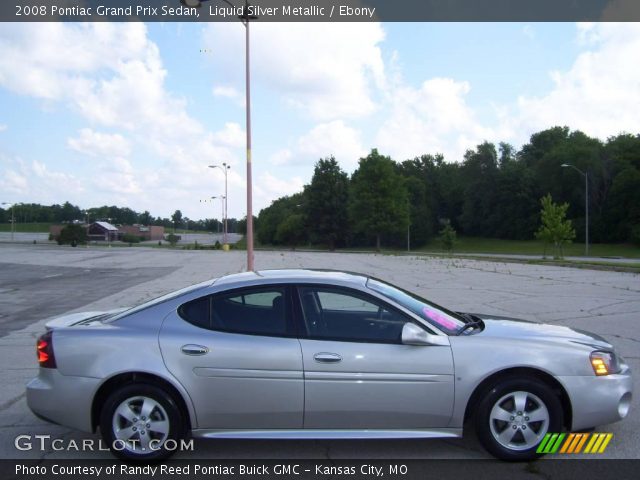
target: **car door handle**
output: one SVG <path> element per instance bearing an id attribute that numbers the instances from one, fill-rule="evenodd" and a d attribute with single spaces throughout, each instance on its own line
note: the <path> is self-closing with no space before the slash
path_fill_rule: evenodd
<path id="1" fill-rule="evenodd" d="M 314 355 L 314 359 L 316 362 L 323 363 L 336 363 L 341 361 L 342 358 L 339 354 L 322 352 Z"/>
<path id="2" fill-rule="evenodd" d="M 209 350 L 207 347 L 199 345 L 193 344 L 182 345 L 181 350 L 183 354 L 195 356 L 208 354 Z"/>

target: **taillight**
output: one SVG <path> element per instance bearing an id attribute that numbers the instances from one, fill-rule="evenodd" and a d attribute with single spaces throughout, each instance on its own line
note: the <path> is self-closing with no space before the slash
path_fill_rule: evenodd
<path id="1" fill-rule="evenodd" d="M 37 354 L 39 365 L 44 368 L 56 368 L 56 363 L 53 348 L 52 335 L 52 331 L 49 331 L 39 337 L 37 341 Z"/>

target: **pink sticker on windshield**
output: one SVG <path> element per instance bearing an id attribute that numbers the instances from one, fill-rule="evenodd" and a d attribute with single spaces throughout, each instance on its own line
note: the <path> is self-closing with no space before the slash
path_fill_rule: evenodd
<path id="1" fill-rule="evenodd" d="M 431 310 L 427 307 L 423 307 L 423 313 L 426 317 L 430 319 L 439 325 L 443 327 L 451 330 L 455 330 L 457 326 L 456 323 L 451 320 L 442 314 L 436 311 Z"/>

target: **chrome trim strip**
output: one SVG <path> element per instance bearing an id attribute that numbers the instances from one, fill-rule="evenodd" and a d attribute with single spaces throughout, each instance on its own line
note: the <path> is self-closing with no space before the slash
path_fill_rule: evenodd
<path id="1" fill-rule="evenodd" d="M 303 375 L 302 371 L 257 370 L 253 369 L 230 369 L 206 367 L 197 367 L 193 369 L 193 373 L 198 376 L 203 377 L 225 378 L 264 379 L 286 380 L 290 379 L 299 380 L 303 380 Z"/>
<path id="2" fill-rule="evenodd" d="M 440 428 L 438 429 L 398 430 L 339 430 L 309 429 L 287 430 L 230 430 L 196 429 L 191 432 L 194 438 L 236 438 L 259 439 L 372 439 L 428 438 L 462 438 L 462 428 Z"/>
<path id="3" fill-rule="evenodd" d="M 318 381 L 372 381 L 395 382 L 425 382 L 429 383 L 438 382 L 445 382 L 449 383 L 453 381 L 453 375 L 433 374 L 384 373 L 372 372 L 373 373 L 351 372 L 323 372 L 305 371 L 304 376 L 305 380 Z"/>

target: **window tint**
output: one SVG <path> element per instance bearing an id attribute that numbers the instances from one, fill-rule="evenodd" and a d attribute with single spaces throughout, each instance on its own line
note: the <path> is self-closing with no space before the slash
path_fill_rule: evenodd
<path id="1" fill-rule="evenodd" d="M 343 294 L 338 294 L 334 292 L 327 292 L 319 291 L 317 292 L 321 307 L 324 310 L 361 311 L 377 312 L 378 306 L 364 300 L 360 298 Z"/>
<path id="2" fill-rule="evenodd" d="M 204 328 L 210 328 L 210 296 L 205 296 L 191 301 L 179 307 L 178 312 L 181 317 L 188 322 L 196 326 Z"/>
<path id="3" fill-rule="evenodd" d="M 275 298 L 281 295 L 281 292 L 273 291 L 265 291 L 265 292 L 242 294 L 234 297 L 230 297 L 229 301 L 248 305 L 259 306 L 264 306 L 268 307 L 273 305 Z"/>
<path id="4" fill-rule="evenodd" d="M 385 343 L 400 343 L 403 325 L 410 320 L 401 313 L 379 301 L 358 292 L 342 289 L 329 289 L 321 287 L 300 287 L 299 293 L 305 325 L 310 338 Z"/>
<path id="5" fill-rule="evenodd" d="M 278 336 L 286 336 L 292 331 L 287 326 L 286 287 L 278 287 L 262 289 L 250 289 L 213 295 L 211 308 L 212 318 L 212 329 L 235 333 L 271 335 Z"/>

